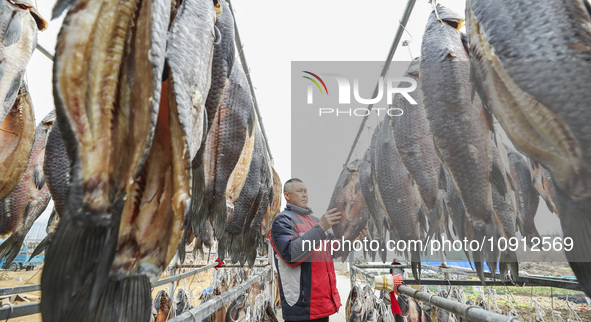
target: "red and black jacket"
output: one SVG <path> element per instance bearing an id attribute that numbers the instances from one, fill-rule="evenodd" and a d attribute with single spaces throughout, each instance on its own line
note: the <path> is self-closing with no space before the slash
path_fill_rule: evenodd
<path id="1" fill-rule="evenodd" d="M 318 225 L 318 219 L 311 215 L 301 215 L 291 211 L 290 205 L 273 220 L 270 239 L 275 252 L 275 265 L 279 274 L 280 293 L 284 320 L 307 320 L 327 317 L 337 312 L 341 305 L 341 301 L 336 285 L 336 279 L 333 262 L 330 253 L 330 243 L 326 244 L 329 248 L 318 251 L 309 251 L 308 246 L 316 241 L 316 245 L 330 238 Z"/>

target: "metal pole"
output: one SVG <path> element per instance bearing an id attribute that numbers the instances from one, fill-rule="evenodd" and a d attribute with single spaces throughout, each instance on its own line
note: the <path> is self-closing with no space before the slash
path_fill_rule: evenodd
<path id="1" fill-rule="evenodd" d="M 227 0 L 229 6 L 234 19 L 235 37 L 236 46 L 238 49 L 240 59 L 245 73 L 247 78 L 251 93 L 254 105 L 254 107 L 261 130 L 272 165 L 273 163 L 273 159 L 264 127 L 262 120 L 261 114 L 258 107 L 258 103 L 256 97 L 254 89 L 250 75 L 250 70 L 248 67 L 247 63 L 243 49 L 243 45 L 238 31 L 238 28 L 232 5 L 230 0 Z"/>
<path id="2" fill-rule="evenodd" d="M 36 49 L 38 50 L 48 58 L 52 61 L 54 61 L 54 56 L 47 50 L 44 47 L 39 44 L 37 44 Z"/>
<path id="3" fill-rule="evenodd" d="M 399 25 L 393 42 L 391 46 L 382 71 L 380 75 L 380 79 L 384 78 L 388 70 L 393 57 L 395 53 L 403 33 L 405 27 L 408 22 L 411 13 L 414 7 L 416 0 L 408 0 L 407 5 L 404 12 Z M 349 163 L 350 159 L 357 144 L 360 136 L 368 119 L 369 113 L 363 119 L 358 132 L 348 156 L 345 165 Z M 378 93 L 379 89 L 379 82 L 378 82 L 371 97 L 375 97 Z M 368 105 L 368 112 L 373 108 L 373 104 Z"/>
<path id="4" fill-rule="evenodd" d="M 465 318 L 470 321 L 490 321 L 494 322 L 499 321 L 520 321 L 516 318 L 512 318 L 485 310 L 477 306 L 470 306 L 441 297 L 411 288 L 410 286 L 402 285 L 397 288 L 400 293 L 445 310 Z"/>

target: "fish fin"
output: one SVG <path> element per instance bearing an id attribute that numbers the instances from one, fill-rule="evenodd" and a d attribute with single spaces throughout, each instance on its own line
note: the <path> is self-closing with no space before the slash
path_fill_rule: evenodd
<path id="1" fill-rule="evenodd" d="M 18 254 L 22 246 L 25 236 L 22 234 L 14 233 L 0 245 L 0 259 L 5 258 L 6 260 L 3 268 L 8 268 Z"/>
<path id="2" fill-rule="evenodd" d="M 490 175 L 490 181 L 494 189 L 504 198 L 507 192 L 507 189 L 505 181 L 505 177 L 503 172 L 496 163 L 493 163 Z"/>
<path id="3" fill-rule="evenodd" d="M 37 189 L 40 190 L 42 189 L 45 184 L 45 179 L 44 174 L 43 176 L 37 167 L 33 172 L 33 177 L 34 183 Z"/>
<path id="4" fill-rule="evenodd" d="M 205 189 L 204 174 L 204 166 L 203 157 L 205 148 L 203 143 L 192 162 L 192 167 L 191 171 L 192 177 L 192 189 L 190 209 L 187 220 L 190 224 L 196 236 L 200 234 L 200 229 L 205 223 L 207 216 L 201 209 L 204 199 L 203 197 Z"/>
<path id="5" fill-rule="evenodd" d="M 98 223 L 88 220 L 85 215 L 75 215 L 64 216 L 60 222 L 52 241 L 46 252 L 44 269 L 42 273 L 41 290 L 46 295 L 41 302 L 41 313 L 44 321 L 63 321 L 73 317 L 75 312 L 92 312 L 96 309 L 101 292 L 108 279 L 109 274 L 116 252 L 120 219 L 125 201 L 124 196 L 120 196 L 112 203 L 111 212 L 112 217 L 108 222 Z M 85 319 L 80 315 L 80 320 Z"/>
<path id="6" fill-rule="evenodd" d="M 46 235 L 46 237 L 37 245 L 28 260 L 29 261 L 31 261 L 31 259 L 40 254 L 45 250 L 47 249 L 47 248 L 50 244 L 53 237 L 53 233 Z"/>
<path id="7" fill-rule="evenodd" d="M 445 190 L 443 191 L 447 192 L 447 180 L 444 167 L 442 163 L 440 163 L 439 177 L 438 184 L 438 189 Z"/>
<path id="8" fill-rule="evenodd" d="M 509 172 L 506 172 L 507 181 L 508 181 L 511 189 L 514 193 L 516 190 L 516 185 L 513 178 Z"/>
<path id="9" fill-rule="evenodd" d="M 218 244 L 217 248 L 218 258 L 222 261 L 224 261 L 226 254 L 232 250 L 231 246 L 232 246 L 230 234 L 228 232 L 224 232 L 223 236 L 218 240 Z M 231 256 L 234 261 L 236 258 L 232 256 Z"/>
<path id="10" fill-rule="evenodd" d="M 6 31 L 2 40 L 2 44 L 7 47 L 12 45 L 16 43 L 20 40 L 22 33 L 22 27 L 23 17 L 25 13 L 21 11 L 21 13 L 18 12 L 13 15 L 9 25 Z"/>
<path id="11" fill-rule="evenodd" d="M 211 205 L 209 217 L 213 219 L 212 220 L 215 238 L 220 239 L 223 235 L 225 230 L 227 213 L 227 208 L 225 196 L 220 196 L 222 197 L 212 200 Z"/>
<path id="12" fill-rule="evenodd" d="M 254 135 L 256 128 L 257 123 L 256 118 L 256 116 L 253 109 L 252 111 L 250 111 L 247 123 L 247 127 L 248 137 L 252 137 Z"/>
<path id="13" fill-rule="evenodd" d="M 52 20 L 55 19 L 61 15 L 64 11 L 69 9 L 79 1 L 77 0 L 58 0 L 54 6 L 54 7 L 52 11 Z"/>
<path id="14" fill-rule="evenodd" d="M 550 211 L 552 213 L 556 213 L 554 207 L 552 205 L 548 200 L 544 199 L 543 199 L 547 207 Z"/>
<path id="15" fill-rule="evenodd" d="M 135 275 L 119 280 L 109 279 L 103 288 L 94 317 L 94 321 L 150 321 L 152 303 L 151 302 L 151 286 L 149 278 L 145 275 Z"/>
<path id="16" fill-rule="evenodd" d="M 591 2 L 590 2 L 587 0 L 588 1 L 583 1 L 587 10 L 588 13 L 591 18 Z"/>
<path id="17" fill-rule="evenodd" d="M 218 27 L 214 25 L 214 45 L 220 45 L 223 37 L 221 32 Z"/>
<path id="18" fill-rule="evenodd" d="M 229 78 L 235 62 L 235 47 L 236 46 L 232 45 L 224 58 L 226 60 L 228 67 L 226 75 L 227 78 Z"/>
<path id="19" fill-rule="evenodd" d="M 435 151 L 437 156 L 438 156 L 439 159 L 441 164 L 445 163 L 444 162 L 444 159 L 441 153 L 441 152 L 436 144 L 435 139 L 436 138 L 433 138 L 433 142 Z"/>

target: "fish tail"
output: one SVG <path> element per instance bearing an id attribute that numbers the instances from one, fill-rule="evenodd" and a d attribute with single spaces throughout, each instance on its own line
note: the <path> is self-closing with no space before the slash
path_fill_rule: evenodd
<path id="1" fill-rule="evenodd" d="M 201 199 L 201 203 L 197 210 L 191 217 L 191 222 L 192 226 L 195 236 L 203 236 L 206 232 L 205 227 L 206 223 L 209 218 L 210 209 L 211 205 L 211 199 L 203 197 Z M 193 205 L 193 201 L 200 198 L 192 198 L 191 211 L 191 213 L 194 209 Z"/>
<path id="2" fill-rule="evenodd" d="M 484 268 L 483 263 L 486 262 L 489 266 L 493 265 L 496 270 L 496 259 L 494 259 L 494 254 L 490 253 L 486 243 L 483 246 L 483 251 L 475 251 L 472 253 L 477 274 L 479 278 L 480 278 L 484 285 L 485 281 Z M 479 221 L 477 222 L 473 222 L 472 225 L 473 236 L 472 240 L 476 240 L 480 243 L 486 238 L 487 240 L 494 235 L 494 226 L 490 223 L 486 223 L 483 221 Z"/>
<path id="3" fill-rule="evenodd" d="M 60 223 L 45 257 L 45 266 L 42 273 L 41 289 L 45 295 L 41 302 L 41 310 L 43 321 L 67 321 L 74 311 L 83 312 L 92 312 L 96 309 L 101 292 L 107 281 L 109 273 L 116 251 L 118 232 L 118 227 L 111 224 L 100 224 L 84 222 L 76 217 L 65 217 Z"/>
<path id="4" fill-rule="evenodd" d="M 52 239 L 53 239 L 54 233 L 50 233 L 40 242 L 34 250 L 30 257 L 29 256 L 29 261 L 36 256 L 40 254 L 47 249 L 47 248 L 50 244 Z"/>
<path id="5" fill-rule="evenodd" d="M 379 248 L 380 257 L 383 263 L 387 262 L 386 261 L 387 255 L 386 243 L 384 239 L 383 238 L 380 242 L 380 250 Z"/>
<path id="6" fill-rule="evenodd" d="M 218 252 L 218 258 L 222 261 L 224 261 L 226 255 L 228 252 L 230 256 L 233 260 L 234 258 L 234 254 L 232 253 L 233 251 L 231 247 L 232 245 L 231 240 L 231 236 L 226 231 L 223 236 L 218 241 L 218 248 L 217 246 Z"/>
<path id="7" fill-rule="evenodd" d="M 412 251 L 411 254 L 411 265 L 413 276 L 415 280 L 420 281 L 421 263 L 420 255 L 418 251 Z"/>
<path id="8" fill-rule="evenodd" d="M 201 216 L 200 210 L 203 204 L 203 197 L 205 189 L 204 172 L 203 152 L 204 148 L 202 146 L 197 153 L 192 163 L 191 176 L 192 174 L 192 186 L 190 210 L 188 220 L 192 226 L 196 236 L 200 233 L 198 229 L 204 225 L 204 222 L 207 218 L 207 216 Z"/>
<path id="9" fill-rule="evenodd" d="M 151 286 L 149 278 L 145 275 L 137 275 L 118 280 L 109 279 L 102 291 L 95 314 L 94 321 L 149 321 L 151 313 Z"/>
<path id="10" fill-rule="evenodd" d="M 187 219 L 184 230 L 183 230 L 180 241 L 178 247 L 178 253 L 179 263 L 182 264 L 184 263 L 186 256 L 186 241 L 190 225 L 189 218 L 187 218 Z"/>
<path id="11" fill-rule="evenodd" d="M 534 222 L 530 222 L 526 221 L 523 225 L 522 229 L 522 233 L 526 238 L 528 244 L 531 248 L 533 246 L 532 239 L 532 238 L 536 237 L 541 239 L 541 237 L 536 227 Z"/>
<path id="12" fill-rule="evenodd" d="M 212 201 L 210 214 L 210 218 L 212 218 L 212 222 L 214 231 L 214 236 L 219 240 L 223 235 L 225 230 L 227 213 L 227 208 L 225 196 L 221 196 L 220 198 L 216 198 Z"/>
<path id="13" fill-rule="evenodd" d="M 513 283 L 519 275 L 518 264 L 517 256 L 515 252 L 511 251 L 506 251 L 501 253 L 501 256 L 500 260 L 499 265 L 501 275 L 501 279 L 504 283 L 508 281 Z"/>
<path id="14" fill-rule="evenodd" d="M 14 233 L 0 245 L 0 259 L 5 258 L 6 260 L 3 268 L 8 268 L 11 264 L 18 254 L 22 246 L 25 236 L 22 234 Z"/>

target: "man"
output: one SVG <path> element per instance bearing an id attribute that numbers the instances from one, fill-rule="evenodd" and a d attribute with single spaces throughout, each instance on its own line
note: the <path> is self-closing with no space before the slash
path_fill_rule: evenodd
<path id="1" fill-rule="evenodd" d="M 336 278 L 333 264 L 329 249 L 323 249 L 316 251 L 309 245 L 319 245 L 324 241 L 333 237 L 327 230 L 341 221 L 341 213 L 335 208 L 330 210 L 321 216 L 320 221 L 312 215 L 312 211 L 308 206 L 308 197 L 306 187 L 300 179 L 292 178 L 284 184 L 284 194 L 287 204 L 286 208 L 274 219 L 271 230 L 271 243 L 275 252 L 275 265 L 278 271 L 283 316 L 285 321 L 328 321 L 328 316 L 338 312 L 341 302 L 336 285 Z"/>

